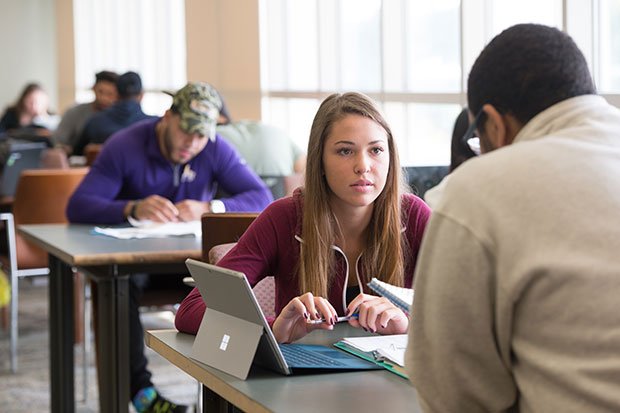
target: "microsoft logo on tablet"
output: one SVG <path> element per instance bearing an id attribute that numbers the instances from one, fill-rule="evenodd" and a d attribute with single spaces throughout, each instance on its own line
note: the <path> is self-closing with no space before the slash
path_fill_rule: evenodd
<path id="1" fill-rule="evenodd" d="M 223 351 L 226 351 L 227 347 L 229 342 L 230 336 L 226 334 L 224 334 L 220 345 L 219 349 Z"/>

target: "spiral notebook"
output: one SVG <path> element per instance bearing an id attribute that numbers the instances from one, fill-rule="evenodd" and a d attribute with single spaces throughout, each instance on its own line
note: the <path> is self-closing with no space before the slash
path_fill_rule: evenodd
<path id="1" fill-rule="evenodd" d="M 369 288 L 378 294 L 386 298 L 395 305 L 407 313 L 409 313 L 414 297 L 414 293 L 413 289 L 395 286 L 391 284 L 381 281 L 376 278 L 372 278 L 372 280 L 367 284 Z"/>
<path id="2" fill-rule="evenodd" d="M 409 379 L 404 369 L 404 361 L 408 338 L 407 334 L 399 335 L 378 335 L 358 337 L 347 337 L 333 344 L 334 346 L 357 356 L 361 358 L 372 362 L 404 378 Z"/>

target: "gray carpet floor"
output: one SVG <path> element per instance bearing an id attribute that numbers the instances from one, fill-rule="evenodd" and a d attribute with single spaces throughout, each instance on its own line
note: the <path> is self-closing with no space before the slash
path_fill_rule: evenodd
<path id="1" fill-rule="evenodd" d="M 15 374 L 11 373 L 9 361 L 9 332 L 0 329 L 0 411 L 4 413 L 31 412 L 42 412 L 50 410 L 48 310 L 47 285 L 43 277 L 35 280 L 27 279 L 20 280 L 19 301 L 19 353 L 18 357 L 19 371 Z M 147 348 L 147 356 L 155 385 L 161 393 L 175 402 L 194 405 L 198 394 L 198 386 L 196 381 L 153 351 Z M 76 412 L 98 412 L 98 395 L 94 357 L 94 345 L 87 361 L 87 378 L 88 384 L 86 401 L 83 401 L 83 377 L 82 372 L 83 358 L 82 345 L 75 345 L 75 376 Z M 171 312 L 147 312 L 142 314 L 142 319 L 145 329 L 154 329 L 173 328 Z"/>

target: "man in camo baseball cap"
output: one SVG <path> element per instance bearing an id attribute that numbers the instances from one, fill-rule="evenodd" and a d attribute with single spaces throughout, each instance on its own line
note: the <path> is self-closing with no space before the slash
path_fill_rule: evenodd
<path id="1" fill-rule="evenodd" d="M 209 139 L 214 140 L 216 135 L 215 130 L 218 119 L 223 106 L 223 102 L 215 88 L 206 82 L 190 82 L 174 94 L 171 109 L 172 112 L 180 115 L 180 121 L 179 126 L 185 132 L 191 134 L 197 133 L 200 135 L 209 137 Z"/>
<path id="2" fill-rule="evenodd" d="M 229 142 L 216 138 L 215 127 L 219 116 L 225 113 L 220 94 L 208 83 L 191 82 L 172 95 L 172 106 L 160 117 L 138 122 L 118 132 L 108 140 L 99 158 L 106 167 L 90 169 L 89 177 L 76 193 L 67 212 L 72 222 L 93 223 L 119 223 L 131 220 L 141 220 L 157 222 L 185 222 L 199 220 L 204 213 L 219 213 L 229 211 L 262 211 L 274 198 L 265 184 L 247 165 Z M 173 403 L 159 394 L 152 382 L 144 347 L 143 329 L 138 310 L 138 298 L 144 288 L 142 282 L 136 282 L 132 276 L 129 282 L 128 328 L 129 380 L 125 385 L 136 411 L 160 411 L 168 405 L 168 411 L 186 412 L 188 407 Z M 220 199 L 216 198 L 216 188 L 227 195 Z M 167 281 L 175 277 L 166 277 Z"/>

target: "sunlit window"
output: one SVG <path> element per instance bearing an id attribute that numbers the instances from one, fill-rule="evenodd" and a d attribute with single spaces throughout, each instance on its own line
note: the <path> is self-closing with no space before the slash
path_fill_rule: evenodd
<path id="1" fill-rule="evenodd" d="M 406 57 L 405 85 L 400 89 L 411 92 L 432 93 L 459 93 L 461 89 L 460 80 L 461 76 L 459 39 L 460 39 L 459 0 L 446 0 L 439 2 L 413 2 L 405 3 L 403 33 L 394 35 L 392 42 L 398 42 L 398 37 L 404 39 L 401 54 Z M 386 79 L 392 77 L 392 69 L 386 64 Z"/>
<path id="2" fill-rule="evenodd" d="M 620 2 L 616 0 L 601 0 L 600 7 L 601 9 L 600 14 L 601 18 L 600 23 L 600 77 L 599 88 L 601 93 L 620 93 L 620 27 L 618 23 L 620 20 Z"/>
<path id="3" fill-rule="evenodd" d="M 142 104 L 143 110 L 148 114 L 161 115 L 169 106 L 172 100 L 161 90 L 176 90 L 186 83 L 185 20 L 184 2 L 179 0 L 74 0 L 74 19 L 76 68 L 76 100 L 80 102 L 93 100 L 92 88 L 95 73 L 101 70 L 112 70 L 122 73 L 132 70 L 140 74 L 145 92 Z"/>
<path id="4" fill-rule="evenodd" d="M 620 20 L 620 2 L 613 0 L 442 0 L 428 2 L 404 0 L 261 0 L 261 81 L 263 92 L 262 107 L 263 119 L 288 130 L 301 145 L 306 146 L 312 119 L 321 101 L 331 93 L 355 90 L 368 94 L 380 103 L 397 139 L 403 165 L 433 165 L 449 163 L 451 134 L 455 118 L 466 103 L 466 80 L 472 64 L 486 43 L 501 31 L 517 23 L 540 23 L 568 30 L 575 38 L 587 58 L 600 91 L 604 93 L 620 93 L 620 53 L 620 29 L 611 24 Z"/>

